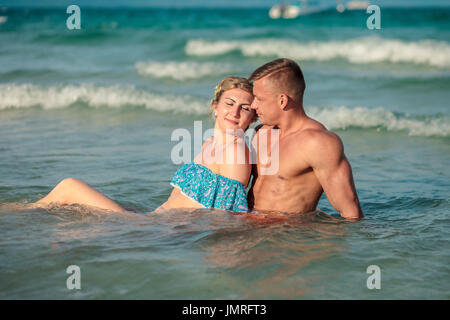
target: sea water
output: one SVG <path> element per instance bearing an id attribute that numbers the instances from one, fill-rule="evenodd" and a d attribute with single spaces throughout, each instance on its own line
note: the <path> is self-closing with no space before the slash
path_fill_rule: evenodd
<path id="1" fill-rule="evenodd" d="M 445 8 L 381 8 L 381 30 L 368 30 L 364 11 L 338 13 L 331 10 L 292 20 L 270 20 L 267 8 L 228 9 L 212 8 L 163 9 L 123 8 L 81 8 L 81 30 L 67 30 L 65 8 L 38 9 L 0 7 L 0 31 L 0 299 L 139 299 L 449 299 L 450 125 L 450 10 Z M 365 218 L 357 223 L 343 221 L 323 196 L 319 203 L 320 211 L 309 214 L 266 219 L 250 219 L 242 215 L 205 210 L 149 215 L 171 193 L 170 179 L 178 166 L 171 159 L 171 149 L 178 143 L 170 138 L 176 128 L 184 128 L 193 133 L 194 121 L 202 121 L 204 130 L 211 127 L 208 102 L 218 81 L 227 75 L 248 76 L 256 67 L 277 57 L 289 57 L 301 64 L 307 85 L 304 101 L 306 112 L 342 138 L 352 170 Z M 135 213 L 111 214 L 74 205 L 28 210 L 26 204 L 40 199 L 66 176 L 80 178 Z M 79 266 L 81 289 L 69 290 L 66 285 L 69 265 Z M 368 289 L 368 266 L 379 266 L 380 289 Z"/>

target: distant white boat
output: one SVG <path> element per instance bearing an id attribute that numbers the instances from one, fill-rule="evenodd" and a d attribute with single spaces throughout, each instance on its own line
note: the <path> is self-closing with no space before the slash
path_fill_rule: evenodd
<path id="1" fill-rule="evenodd" d="M 270 18 L 275 19 L 283 18 L 288 19 L 297 18 L 300 14 L 300 6 L 296 5 L 278 4 L 276 5 L 275 5 L 269 10 L 269 14 Z"/>
<path id="2" fill-rule="evenodd" d="M 318 3 L 318 1 L 313 1 L 301 0 L 303 1 L 298 1 L 292 4 L 277 4 L 272 7 L 269 11 L 269 17 L 273 19 L 277 19 L 281 18 L 288 19 L 292 19 L 302 15 L 307 15 L 329 9 L 329 7 L 321 6 Z"/>
<path id="3" fill-rule="evenodd" d="M 337 2 L 336 10 L 339 12 L 343 12 L 346 10 L 366 10 L 370 3 L 369 1 L 358 1 L 356 0 L 348 1 L 345 5 L 342 0 L 338 0 Z"/>
<path id="4" fill-rule="evenodd" d="M 5 23 L 7 21 L 8 17 L 6 16 L 0 16 L 0 24 Z"/>
<path id="5" fill-rule="evenodd" d="M 370 4 L 368 1 L 349 1 L 346 6 L 346 9 L 349 10 L 366 10 L 367 8 Z"/>

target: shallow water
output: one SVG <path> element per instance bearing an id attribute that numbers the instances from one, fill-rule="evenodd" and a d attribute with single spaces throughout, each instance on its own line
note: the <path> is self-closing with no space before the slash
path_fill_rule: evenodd
<path id="1" fill-rule="evenodd" d="M 93 299 L 106 298 L 121 299 L 294 299 L 303 298 L 348 299 L 395 298 L 400 299 L 447 298 L 448 285 L 444 280 L 449 273 L 445 262 L 448 256 L 441 248 L 447 243 L 434 234 L 445 234 L 445 214 L 439 212 L 426 224 L 424 218 L 418 215 L 402 218 L 383 217 L 367 218 L 359 223 L 344 222 L 319 212 L 306 215 L 265 219 L 201 210 L 189 213 L 175 212 L 159 215 L 95 213 L 73 205 L 72 208 L 55 208 L 48 210 L 3 212 L 0 218 L 3 237 L 1 246 L 2 258 L 2 299 L 26 298 L 59 299 L 82 298 Z M 366 288 L 366 268 L 372 264 L 380 265 L 382 272 L 382 290 L 371 291 Z M 81 268 L 81 290 L 71 293 L 64 284 L 68 276 L 64 271 L 71 264 Z"/>
<path id="2" fill-rule="evenodd" d="M 0 299 L 78 299 L 82 298 L 217 299 L 449 299 L 450 126 L 449 97 L 450 81 L 449 9 L 383 9 L 383 29 L 377 33 L 365 29 L 365 14 L 350 13 L 340 16 L 331 11 L 293 21 L 271 21 L 264 10 L 235 11 L 214 9 L 164 10 L 84 10 L 83 30 L 74 33 L 65 29 L 65 10 L 5 10 L 0 14 L 9 18 L 0 28 L 0 60 Z M 171 190 L 169 180 L 178 167 L 171 159 L 171 149 L 178 143 L 170 138 L 176 128 L 186 128 L 194 135 L 194 121 L 202 120 L 203 130 L 213 126 L 208 117 L 208 100 L 217 82 L 228 73 L 246 76 L 259 65 L 283 54 L 287 40 L 291 57 L 301 64 L 307 83 L 305 111 L 341 136 L 352 167 L 359 197 L 366 217 L 358 223 L 343 222 L 324 196 L 318 205 L 321 211 L 301 216 L 260 218 L 203 210 L 152 215 L 147 214 L 166 200 Z M 27 204 L 41 198 L 66 176 L 82 179 L 135 213 L 113 214 L 78 206 L 26 210 Z M 67 266 L 78 265 L 81 269 L 81 291 L 66 289 Z M 381 267 L 381 290 L 368 290 L 366 268 L 372 264 Z"/>

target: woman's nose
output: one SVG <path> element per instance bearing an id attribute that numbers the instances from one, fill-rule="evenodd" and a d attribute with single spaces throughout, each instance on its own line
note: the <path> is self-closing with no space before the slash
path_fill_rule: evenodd
<path id="1" fill-rule="evenodd" d="M 241 117 L 240 116 L 240 110 L 241 110 L 240 106 L 235 106 L 234 108 L 233 106 L 232 112 L 233 116 L 237 118 Z"/>

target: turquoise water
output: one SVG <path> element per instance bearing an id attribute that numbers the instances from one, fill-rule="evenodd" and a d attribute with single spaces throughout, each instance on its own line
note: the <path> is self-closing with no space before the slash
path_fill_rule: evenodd
<path id="1" fill-rule="evenodd" d="M 449 299 L 450 123 L 450 9 L 382 9 L 382 30 L 367 30 L 365 12 L 346 12 L 340 15 L 332 10 L 294 20 L 270 20 L 264 9 L 82 9 L 82 30 L 67 31 L 65 9 L 0 9 L 0 16 L 6 17 L 0 27 L 0 299 L 75 299 L 79 298 L 158 299 Z M 202 120 L 204 130 L 212 125 L 208 115 L 208 102 L 218 81 L 226 75 L 248 76 L 257 66 L 281 55 L 295 59 L 303 69 L 307 84 L 305 111 L 341 136 L 354 172 L 356 186 L 366 218 L 357 224 L 342 221 L 323 196 L 317 213 L 264 221 L 248 219 L 244 216 L 201 210 L 194 212 L 173 212 L 163 215 L 145 215 L 166 200 L 171 190 L 169 181 L 178 166 L 171 161 L 172 131 L 186 127 L 193 135 L 194 121 Z M 136 214 L 112 215 L 77 206 L 55 207 L 48 210 L 26 210 L 18 206 L 40 199 L 65 176 L 81 178 Z M 77 264 L 81 270 L 81 291 L 66 289 L 66 267 Z M 368 265 L 381 267 L 381 290 L 369 290 L 366 286 Z"/>

